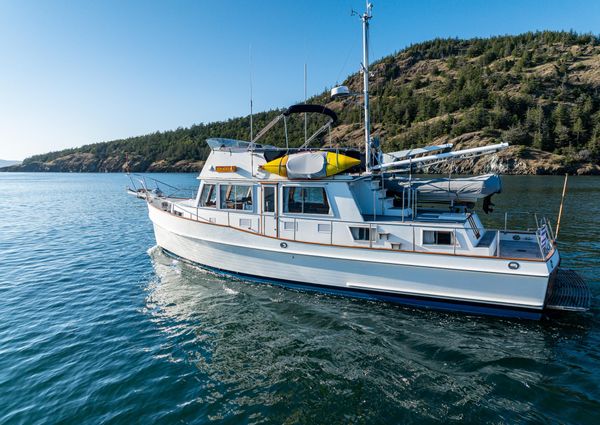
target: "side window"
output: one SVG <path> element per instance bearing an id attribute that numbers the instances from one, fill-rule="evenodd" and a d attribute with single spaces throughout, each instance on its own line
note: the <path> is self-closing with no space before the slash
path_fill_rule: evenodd
<path id="1" fill-rule="evenodd" d="M 330 208 L 325 188 L 323 187 L 307 187 L 303 188 L 299 187 L 284 187 L 284 211 L 291 213 L 318 214 L 330 214 Z"/>
<path id="2" fill-rule="evenodd" d="M 446 231 L 439 231 L 423 230 L 423 245 L 452 245 L 453 241 L 452 232 Z"/>
<path id="3" fill-rule="evenodd" d="M 232 209 L 237 210 L 252 211 L 253 207 L 252 196 L 252 186 L 230 185 L 220 185 L 220 196 L 221 202 L 220 209 Z"/>
<path id="4" fill-rule="evenodd" d="M 209 207 L 216 208 L 216 194 L 217 196 L 216 186 L 213 184 L 204 184 L 203 188 L 201 193 L 199 207 Z"/>
<path id="5" fill-rule="evenodd" d="M 263 186 L 263 212 L 268 212 L 273 213 L 275 210 L 275 186 Z"/>
<path id="6" fill-rule="evenodd" d="M 371 229 L 368 227 L 350 227 L 350 229 L 353 239 L 359 241 L 369 241 L 371 237 Z"/>

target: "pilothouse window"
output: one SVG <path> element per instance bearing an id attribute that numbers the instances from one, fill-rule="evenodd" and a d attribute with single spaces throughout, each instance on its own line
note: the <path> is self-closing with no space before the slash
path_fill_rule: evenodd
<path id="1" fill-rule="evenodd" d="M 253 207 L 252 196 L 252 186 L 232 185 L 220 185 L 220 209 L 232 209 L 237 210 L 252 211 Z"/>
<path id="2" fill-rule="evenodd" d="M 216 208 L 216 196 L 217 192 L 214 184 L 204 184 L 201 194 L 199 206 L 202 207 L 209 207 Z"/>
<path id="3" fill-rule="evenodd" d="M 323 187 L 284 187 L 284 196 L 285 202 L 284 207 L 284 212 L 291 213 L 314 214 L 330 214 L 330 208 L 325 188 Z"/>

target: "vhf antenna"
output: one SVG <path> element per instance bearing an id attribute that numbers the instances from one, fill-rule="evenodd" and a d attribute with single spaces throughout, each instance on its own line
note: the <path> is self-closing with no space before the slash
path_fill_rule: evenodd
<path id="1" fill-rule="evenodd" d="M 253 92 L 252 69 L 252 47 L 250 43 L 249 48 L 249 65 L 250 87 L 250 140 L 252 143 L 253 139 Z"/>

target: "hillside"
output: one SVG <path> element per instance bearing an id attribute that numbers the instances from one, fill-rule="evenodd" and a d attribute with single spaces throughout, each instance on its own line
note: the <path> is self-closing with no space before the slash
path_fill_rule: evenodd
<path id="1" fill-rule="evenodd" d="M 4 160 L 0 159 L 0 168 L 15 165 L 20 164 L 20 161 L 8 160 Z"/>
<path id="2" fill-rule="evenodd" d="M 507 173 L 538 174 L 569 172 L 583 174 L 600 173 L 600 38 L 590 35 L 581 35 L 570 32 L 538 32 L 519 35 L 466 40 L 440 39 L 414 45 L 374 63 L 372 67 L 372 115 L 374 134 L 380 137 L 385 151 L 450 141 L 462 147 L 507 140 L 513 147 L 491 158 L 454 165 L 456 171 L 482 171 L 495 170 Z M 207 137 L 249 138 L 249 116 L 91 145 L 31 157 L 9 170 L 34 171 L 122 171 L 128 166 L 133 171 L 194 171 L 200 168 L 208 152 L 204 142 Z M 311 99 L 311 103 L 324 103 L 339 114 L 340 122 L 331 133 L 331 143 L 349 145 L 361 141 L 361 108 L 350 101 L 332 102 L 325 92 Z M 302 120 L 290 121 L 291 143 L 298 146 L 302 139 Z M 260 128 L 279 112 L 275 110 L 254 115 L 255 128 Z M 262 142 L 281 145 L 285 142 L 282 131 L 272 131 Z M 354 91 L 360 90 L 360 75 L 354 73 L 343 82 Z M 321 124 L 311 119 L 311 127 L 316 128 Z"/>

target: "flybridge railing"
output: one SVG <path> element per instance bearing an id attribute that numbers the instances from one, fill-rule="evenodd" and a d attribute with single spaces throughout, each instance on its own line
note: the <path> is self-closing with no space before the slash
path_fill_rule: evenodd
<path id="1" fill-rule="evenodd" d="M 540 227 L 534 230 L 487 229 L 475 226 L 445 226 L 407 222 L 367 221 L 361 222 L 321 218 L 268 215 L 242 211 L 184 207 L 164 199 L 156 198 L 148 200 L 158 204 L 161 209 L 178 216 L 206 223 L 230 227 L 287 241 L 306 242 L 324 245 L 347 247 L 359 247 L 404 252 L 427 252 L 467 256 L 471 255 L 494 258 L 540 260 L 546 259 L 553 249 L 553 239 L 551 228 L 545 219 L 540 220 Z M 441 231 L 451 233 L 451 244 L 423 244 L 423 231 Z M 354 238 L 351 228 L 369 228 L 368 236 L 364 236 L 364 240 Z M 471 235 L 481 235 L 474 240 Z M 267 226 L 266 222 L 267 218 L 272 220 Z M 471 243 L 466 243 L 467 237 Z M 483 241 L 483 245 L 477 246 Z"/>

